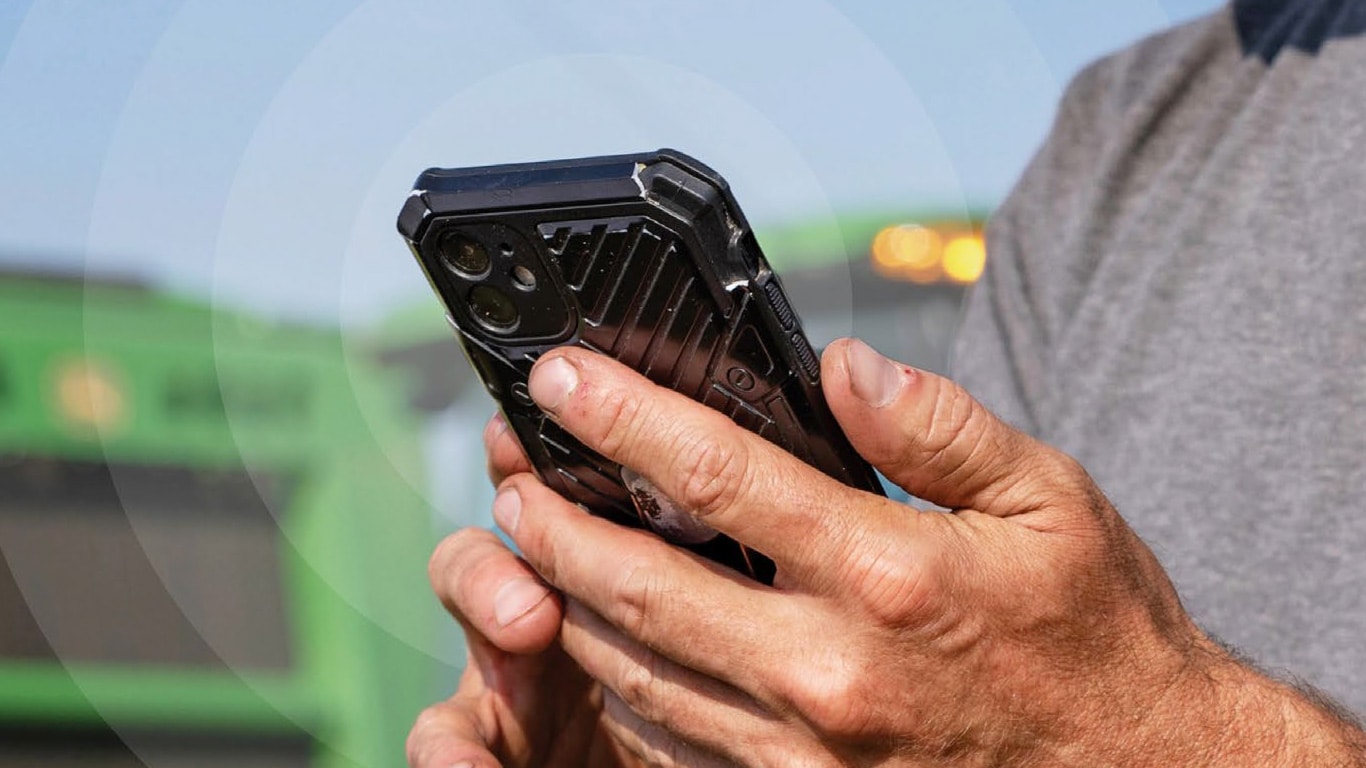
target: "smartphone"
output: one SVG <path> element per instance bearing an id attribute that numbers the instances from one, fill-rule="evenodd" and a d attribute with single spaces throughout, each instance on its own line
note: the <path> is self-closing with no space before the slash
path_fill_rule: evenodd
<path id="1" fill-rule="evenodd" d="M 464 352 L 544 482 L 568 499 L 619 523 L 651 530 L 670 541 L 768 584 L 775 570 L 770 559 L 694 521 L 643 478 L 583 446 L 544 415 L 528 396 L 527 376 L 538 355 L 561 345 L 575 345 L 614 357 L 654 381 L 713 408 L 842 482 L 881 495 L 879 478 L 847 441 L 821 395 L 818 356 L 722 176 L 684 153 L 663 149 L 650 153 L 471 168 L 429 169 L 419 176 L 398 217 L 398 227 L 443 305 Z"/>

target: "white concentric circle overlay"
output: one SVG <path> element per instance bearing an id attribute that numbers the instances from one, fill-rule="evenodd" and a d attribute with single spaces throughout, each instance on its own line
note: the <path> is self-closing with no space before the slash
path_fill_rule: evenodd
<path id="1" fill-rule="evenodd" d="M 470 165 L 675 147 L 697 156 L 727 176 L 759 231 L 791 217 L 832 218 L 837 203 L 866 176 L 871 198 L 893 205 L 933 197 L 938 205 L 962 203 L 962 187 L 942 133 L 918 98 L 916 88 L 865 32 L 824 0 L 798 0 L 777 13 L 733 14 L 720 1 L 666 12 L 725 14 L 727 26 L 684 46 L 643 6 L 623 2 L 614 14 L 578 14 L 554 5 L 533 13 L 509 4 L 486 4 L 481 27 L 461 26 L 457 10 L 407 2 L 366 2 L 307 44 L 286 76 L 261 73 L 250 111 L 234 114 L 215 98 L 214 88 L 247 87 L 228 77 L 191 92 L 175 74 L 186 51 L 201 48 L 212 26 L 194 15 L 208 6 L 191 2 L 156 44 L 114 130 L 90 216 L 87 241 L 90 253 L 152 266 L 178 286 L 210 297 L 219 306 L 360 328 L 411 302 L 435 302 L 394 230 L 394 217 L 416 173 L 427 165 Z M 985 2 L 983 19 L 1019 49 L 1033 48 L 1032 36 L 1003 2 Z M 780 35 L 787 52 L 754 76 L 731 76 L 754 63 L 745 42 Z M 470 519 L 486 520 L 487 494 L 480 460 L 463 467 Z M 246 122 L 240 143 L 194 142 L 216 120 Z M 839 147 L 833 150 L 812 133 L 816 115 L 842 115 Z M 410 454 L 390 455 L 392 465 L 419 489 L 429 487 Z M 355 573 L 321 574 L 365 610 Z M 1025 57 L 1042 94 L 1054 85 L 1042 59 Z M 441 659 L 454 649 L 433 647 L 432 638 L 404 637 Z M 350 343 L 343 353 L 353 362 L 370 352 Z M 823 287 L 849 302 L 848 282 Z M 822 328 L 822 337 L 847 333 L 853 320 L 840 327 Z M 467 441 L 477 454 L 478 424 L 469 424 Z M 768 256 L 782 270 L 783 254 Z M 191 140 L 167 140 L 179 131 Z"/>
<path id="2" fill-rule="evenodd" d="M 640 150 L 669 145 L 695 154 L 727 175 L 753 222 L 774 221 L 782 211 L 833 217 L 824 180 L 841 165 L 827 157 L 816 162 L 792 136 L 807 130 L 804 119 L 816 112 L 847 115 L 851 134 L 882 138 L 876 163 L 904 169 L 905 189 L 888 191 L 888 197 L 957 188 L 954 170 L 932 124 L 909 86 L 864 33 L 822 2 L 795 5 L 789 12 L 817 15 L 821 39 L 791 40 L 791 46 L 822 52 L 811 68 L 839 59 L 859 74 L 856 81 L 811 77 L 826 86 L 803 90 L 796 103 L 722 85 L 725 71 L 699 72 L 688 51 L 663 52 L 660 59 L 633 54 L 577 53 L 522 60 L 505 40 L 544 34 L 532 19 L 506 16 L 503 28 L 460 33 L 378 2 L 360 6 L 319 39 L 267 101 L 227 179 L 187 145 L 158 143 L 161 132 L 177 128 L 148 118 L 170 103 L 182 105 L 187 127 L 215 118 L 212 94 L 184 94 L 180 82 L 163 71 L 200 31 L 173 23 L 149 60 L 113 137 L 90 223 L 91 252 L 126 253 L 139 246 L 136 234 L 161 224 L 170 245 L 181 253 L 172 282 L 209 285 L 214 304 L 302 318 L 334 318 L 361 325 L 408 301 L 434 301 L 394 230 L 394 217 L 417 171 L 429 165 L 464 165 Z M 328 563 L 309 563 L 359 609 L 370 612 L 354 573 L 327 573 Z M 471 516 L 485 514 L 480 462 L 456 470 L 469 474 Z M 145 221 L 129 223 L 122 197 L 132 192 L 154 204 Z M 419 489 L 427 486 L 410 453 L 392 457 L 394 467 Z M 453 653 L 425 636 L 402 639 L 443 659 Z M 858 145 L 850 145 L 850 164 L 871 162 Z M 383 26 L 402 27 L 406 35 L 374 35 Z M 848 284 L 823 286 L 848 301 Z M 366 48 L 372 40 L 404 41 L 383 49 Z M 753 34 L 766 34 L 766 21 L 755 16 Z M 769 254 L 781 269 L 782 254 Z"/>
<path id="3" fill-rule="evenodd" d="M 667 144 L 694 154 L 728 176 L 751 219 L 761 229 L 791 211 L 808 218 L 828 216 L 850 189 L 866 187 L 872 200 L 914 203 L 924 192 L 951 206 L 962 190 L 951 157 L 964 158 L 963 146 L 990 149 L 976 134 L 927 117 L 965 111 L 971 99 L 1004 99 L 1012 115 L 1029 104 L 1047 112 L 1069 61 L 1043 56 L 1030 27 L 1005 0 L 974 0 L 972 13 L 959 14 L 992 33 L 981 46 L 965 45 L 959 62 L 946 56 L 898 71 L 885 57 L 886 29 L 861 29 L 824 0 L 798 0 L 748 14 L 721 0 L 668 5 L 632 3 L 480 4 L 480 24 L 462 23 L 472 4 L 389 0 L 314 9 L 285 25 L 209 1 L 189 0 L 153 44 L 111 132 L 96 189 L 77 189 L 59 243 L 85 244 L 91 270 L 142 270 L 191 295 L 209 296 L 219 306 L 324 323 L 340 320 L 360 327 L 411 301 L 433 300 L 393 231 L 393 216 L 416 172 L 427 165 L 465 165 L 649 149 Z M 22 115 L 42 106 L 24 103 L 22 84 L 43 81 L 60 7 L 39 2 L 24 20 L 0 62 L 0 109 Z M 922 107 L 918 87 L 971 65 L 978 84 L 997 66 L 1008 87 Z M 932 9 L 900 44 L 934 57 L 930 37 L 956 38 Z M 42 600 L 43 585 L 10 563 L 40 627 L 62 607 Z M 1153 26 L 1166 19 L 1165 4 L 1148 0 L 1086 11 L 1138 15 Z M 813 133 L 814 115 L 844 115 L 835 150 Z M 355 590 L 356 574 L 325 574 L 359 609 L 369 603 Z M 787 49 L 768 63 L 751 42 L 780 38 Z M 411 456 L 390 455 L 393 465 L 422 487 Z M 403 639 L 444 659 L 454 652 L 424 637 Z M 667 32 L 690 21 L 698 32 L 686 43 Z M 486 488 L 476 468 L 458 487 Z M 472 516 L 482 515 L 488 501 L 469 494 Z M 467 448 L 477 452 L 478 424 L 470 422 Z M 339 354 L 357 360 L 364 352 L 352 344 Z M 52 172 L 39 151 L 32 167 Z M 698 16 L 718 19 L 710 29 L 696 24 Z M 140 510 L 128 510 L 136 532 Z"/>
<path id="4" fill-rule="evenodd" d="M 330 312 L 344 320 L 370 322 L 389 308 L 411 301 L 435 302 L 394 229 L 394 218 L 418 170 L 431 165 L 467 165 L 646 149 L 666 144 L 692 152 L 726 173 L 753 220 L 796 209 L 814 216 L 833 216 L 821 180 L 783 126 L 715 79 L 666 61 L 618 54 L 584 54 L 547 57 L 505 66 L 461 87 L 460 56 L 425 60 L 400 76 L 419 79 L 424 86 L 396 100 L 393 81 L 364 72 L 356 63 L 347 27 L 387 23 L 382 13 L 373 17 L 363 7 L 316 47 L 278 92 L 242 156 L 225 206 L 213 263 L 216 301 L 261 289 L 262 279 L 274 279 L 270 289 L 291 293 L 307 285 L 310 303 L 330 293 Z M 879 160 L 905 166 L 908 178 L 941 189 L 953 183 L 953 170 L 926 115 L 896 71 L 840 16 L 832 14 L 830 25 L 849 34 L 844 45 L 872 64 L 865 77 L 878 83 L 880 117 L 889 130 L 908 137 Z M 832 88 L 805 93 L 804 109 L 839 111 L 855 120 L 870 106 L 847 90 Z M 453 471 L 468 473 L 471 515 L 485 515 L 480 463 Z M 451 48 L 448 30 L 409 42 L 409 49 Z M 356 115 L 354 104 L 386 104 L 391 106 Z M 824 286 L 826 291 L 849 297 L 848 283 Z M 412 466 L 397 465 L 415 484 L 422 482 Z M 781 267 L 781 254 L 769 255 Z"/>
<path id="5" fill-rule="evenodd" d="M 545 34 L 526 18 L 505 16 L 502 29 L 466 30 L 425 22 L 415 7 L 370 2 L 348 15 L 317 41 L 267 102 L 227 179 L 209 156 L 226 148 L 168 140 L 177 129 L 193 132 L 209 121 L 241 118 L 223 113 L 211 87 L 188 93 L 173 71 L 178 55 L 206 32 L 189 10 L 166 30 L 134 88 L 111 141 L 87 236 L 93 253 L 125 253 L 144 247 L 148 230 L 160 231 L 180 256 L 171 280 L 191 286 L 207 278 L 215 305 L 263 309 L 273 314 L 370 322 L 400 302 L 424 299 L 426 289 L 393 230 L 394 216 L 415 172 L 430 164 L 459 165 L 641 149 L 667 144 L 692 152 L 725 172 L 756 222 L 793 209 L 812 216 L 831 215 L 822 177 L 790 135 L 802 133 L 803 117 L 817 111 L 847 115 L 853 134 L 903 137 L 883 142 L 876 162 L 905 169 L 908 197 L 918 189 L 955 189 L 954 171 L 913 91 L 859 29 L 823 3 L 800 3 L 787 12 L 819 15 L 820 39 L 789 41 L 794 48 L 821 52 L 809 64 L 817 69 L 840 60 L 859 73 L 857 82 L 811 76 L 810 81 L 829 85 L 803 90 L 797 102 L 768 100 L 763 92 L 740 93 L 719 83 L 724 73 L 698 74 L 692 67 L 694 52 L 680 49 L 667 54 L 684 62 L 620 54 L 571 54 L 521 61 L 508 40 Z M 321 573 L 341 590 L 363 582 L 350 573 Z M 422 481 L 407 454 L 394 466 L 416 485 Z M 129 221 L 126 195 L 146 201 L 144 214 Z M 181 110 L 176 125 L 157 119 L 171 103 Z M 769 19 L 748 16 L 754 34 L 768 33 Z M 794 82 L 805 78 L 800 57 L 792 62 Z M 404 41 L 382 49 L 366 48 L 372 40 Z M 402 28 L 404 35 L 374 35 L 383 26 Z M 848 285 L 829 285 L 827 290 L 848 296 Z M 869 162 L 851 144 L 851 162 Z M 418 646 L 430 644 L 429 638 L 404 638 Z"/>

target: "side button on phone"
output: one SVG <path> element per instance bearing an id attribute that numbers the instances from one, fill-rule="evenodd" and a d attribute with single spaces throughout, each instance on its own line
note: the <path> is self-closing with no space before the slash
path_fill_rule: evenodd
<path id="1" fill-rule="evenodd" d="M 800 333 L 794 333 L 791 337 L 798 361 L 808 380 L 815 382 L 819 377 L 819 359 L 804 335 Z"/>
<path id="2" fill-rule="evenodd" d="M 792 330 L 796 324 L 796 317 L 783 292 L 775 279 L 771 279 L 763 285 L 763 291 L 784 330 Z"/>

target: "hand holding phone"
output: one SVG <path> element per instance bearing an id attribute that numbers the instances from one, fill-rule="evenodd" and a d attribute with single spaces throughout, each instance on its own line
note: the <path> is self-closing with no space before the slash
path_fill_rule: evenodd
<path id="1" fill-rule="evenodd" d="M 767 583 L 774 577 L 770 560 L 699 524 L 638 474 L 605 459 L 569 436 L 533 404 L 526 389 L 531 363 L 551 348 L 569 343 L 612 356 L 656 382 L 712 407 L 846 484 L 880 494 L 878 477 L 848 444 L 820 394 L 818 358 L 723 178 L 696 160 L 670 149 L 653 153 L 462 169 L 429 169 L 418 178 L 397 223 L 445 307 L 464 351 L 544 482 L 566 497 L 609 519 L 654 531 L 669 540 Z"/>

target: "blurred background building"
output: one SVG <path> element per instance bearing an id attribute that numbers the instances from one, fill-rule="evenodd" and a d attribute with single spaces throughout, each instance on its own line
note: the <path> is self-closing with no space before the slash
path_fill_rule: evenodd
<path id="1" fill-rule="evenodd" d="M 403 735 L 421 706 L 450 692 L 464 662 L 461 636 L 427 589 L 425 563 L 435 541 L 458 526 L 490 522 L 479 433 L 491 407 L 461 358 L 435 302 L 392 222 L 419 169 L 626 152 L 673 145 L 726 175 L 817 345 L 851 333 L 912 364 L 942 371 L 962 296 L 986 263 L 981 226 L 1044 135 L 1063 85 L 1085 61 L 1141 35 L 1216 7 L 1212 0 L 886 2 L 803 0 L 776 5 L 568 0 L 558 3 L 313 0 L 288 4 L 163 0 L 134 4 L 21 0 L 0 4 L 0 766 L 385 766 L 402 764 Z"/>
<path id="2" fill-rule="evenodd" d="M 403 378 L 342 353 L 337 331 L 271 324 L 128 282 L 28 272 L 0 275 L 0 766 L 279 766 L 392 764 L 417 702 L 432 694 L 433 660 L 413 650 L 426 644 L 436 625 L 421 566 L 434 538 L 428 502 L 395 466 L 423 467 L 418 424 L 405 403 Z"/>

